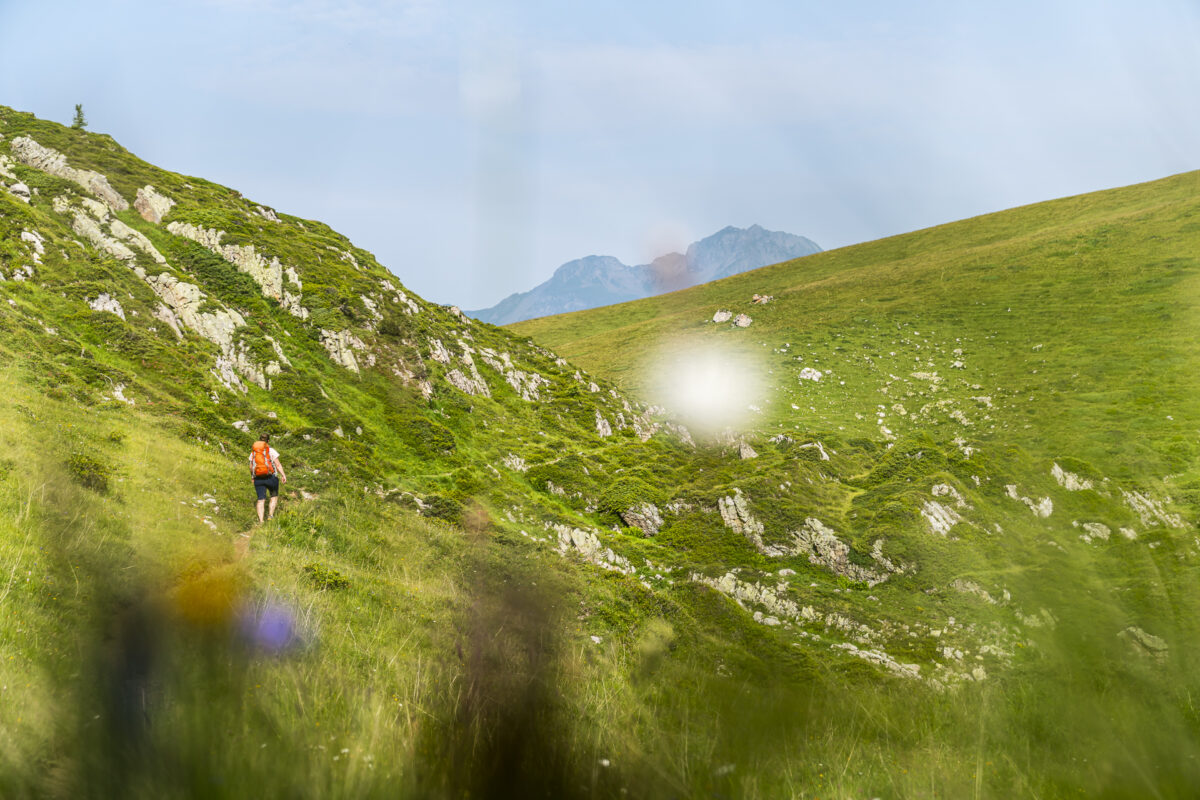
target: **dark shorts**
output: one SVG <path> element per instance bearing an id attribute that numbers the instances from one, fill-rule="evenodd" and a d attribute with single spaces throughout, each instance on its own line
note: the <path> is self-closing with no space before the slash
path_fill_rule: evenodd
<path id="1" fill-rule="evenodd" d="M 277 475 L 273 475 L 259 476 L 255 477 L 253 483 L 257 495 L 257 499 L 261 501 L 267 499 L 268 493 L 272 497 L 278 496 L 279 488 L 279 480 Z"/>

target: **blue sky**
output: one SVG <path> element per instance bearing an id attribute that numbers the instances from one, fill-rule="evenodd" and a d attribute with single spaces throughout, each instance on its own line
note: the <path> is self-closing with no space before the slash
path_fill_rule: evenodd
<path id="1" fill-rule="evenodd" d="M 131 151 L 162 167 L 224 183 L 282 211 L 325 221 L 374 253 L 413 290 L 434 301 L 481 308 L 544 280 L 561 262 L 589 254 L 610 254 L 637 264 L 730 224 L 787 230 L 832 248 L 1039 200 L 1147 180 L 1200 167 L 1200 5 L 1193 1 L 952 3 L 680 2 L 643 3 L 451 2 L 444 0 L 128 0 L 0 0 L 0 103 L 66 123 L 81 101 L 93 130 L 110 133 Z"/>

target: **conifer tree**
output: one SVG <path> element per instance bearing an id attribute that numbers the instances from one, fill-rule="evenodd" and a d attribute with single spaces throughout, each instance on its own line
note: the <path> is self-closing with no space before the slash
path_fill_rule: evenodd
<path id="1" fill-rule="evenodd" d="M 74 116 L 71 126 L 74 129 L 82 130 L 86 128 L 87 124 L 86 118 L 84 114 L 82 104 L 76 104 Z"/>

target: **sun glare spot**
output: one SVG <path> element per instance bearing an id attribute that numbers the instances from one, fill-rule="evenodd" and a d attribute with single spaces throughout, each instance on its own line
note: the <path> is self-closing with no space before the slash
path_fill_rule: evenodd
<path id="1" fill-rule="evenodd" d="M 651 361 L 653 396 L 655 400 L 680 417 L 683 422 L 698 433 L 709 434 L 728 428 L 738 428 L 751 416 L 750 409 L 765 406 L 761 364 L 753 356 L 710 344 L 693 344 L 665 350 Z"/>

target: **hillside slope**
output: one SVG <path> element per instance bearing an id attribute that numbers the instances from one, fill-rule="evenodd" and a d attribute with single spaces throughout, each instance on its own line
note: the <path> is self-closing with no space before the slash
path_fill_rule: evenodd
<path id="1" fill-rule="evenodd" d="M 669 295 L 614 307 L 511 326 L 652 402 L 650 366 L 661 342 L 671 340 L 721 342 L 753 353 L 768 348 L 767 364 L 776 378 L 753 427 L 765 431 L 817 425 L 875 438 L 921 430 L 1003 444 L 1019 444 L 1049 457 L 1068 453 L 1094 462 L 1101 471 L 1131 475 L 1180 473 L 1194 466 L 1200 416 L 1195 403 L 1200 351 L 1194 344 L 1200 292 L 1200 198 L 1200 173 L 1188 173 L 1155 182 L 1034 205 L 815 255 Z M 754 323 L 744 330 L 711 321 L 718 310 L 749 313 Z M 799 378 L 806 367 L 823 371 L 818 381 Z M 767 306 L 752 304 L 754 294 L 775 296 Z"/>
<path id="2" fill-rule="evenodd" d="M 1148 426 L 1107 460 L 1091 457 L 1079 432 L 1046 441 L 1002 434 L 1018 426 L 1015 398 L 964 434 L 962 387 L 943 375 L 933 331 L 909 332 L 904 315 L 938 307 L 933 289 L 911 311 L 880 304 L 859 330 L 862 370 L 787 387 L 814 410 L 791 417 L 777 398 L 761 412 L 767 423 L 710 442 L 539 344 L 414 297 L 370 255 L 324 225 L 259 206 L 233 190 L 144 164 L 110 139 L 0 108 L 0 549 L 6 566 L 0 659 L 0 786 L 5 796 L 427 796 L 918 795 L 1144 793 L 1194 785 L 1199 736 L 1190 707 L 1196 637 L 1196 516 L 1187 447 L 1160 449 L 1163 428 Z M 780 289 L 746 330 L 686 318 L 697 336 L 749 342 L 791 369 L 803 340 L 805 366 L 846 351 L 845 329 L 797 322 Z M 254 528 L 245 453 L 261 430 L 271 432 L 290 476 L 279 520 Z M 904 426 L 852 414 L 873 392 L 891 341 L 935 352 L 893 379 L 888 403 L 931 406 Z M 805 296 L 831 322 L 848 317 L 828 288 L 841 272 L 822 255 Z M 1128 346 L 1167 357 L 1164 387 L 1182 392 L 1188 352 L 1146 336 Z M 1182 314 L 1189 261 L 1170 295 L 1153 282 L 1143 301 Z M 983 338 L 964 346 L 966 368 L 1005 362 Z M 763 347 L 766 317 L 790 332 L 803 323 L 807 337 Z M 896 286 L 890 271 L 863 266 L 852 283 Z M 1157 220 L 1171 204 L 1147 202 L 1143 213 Z M 621 379 L 614 357 L 591 360 Z M 733 278 L 693 292 L 728 291 Z M 641 304 L 607 313 L 646 314 Z"/>

